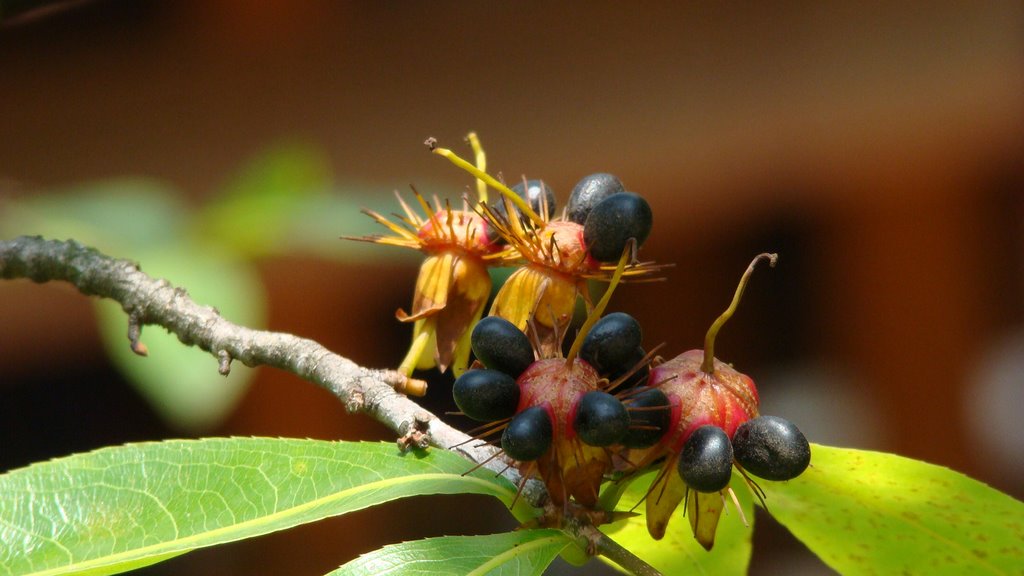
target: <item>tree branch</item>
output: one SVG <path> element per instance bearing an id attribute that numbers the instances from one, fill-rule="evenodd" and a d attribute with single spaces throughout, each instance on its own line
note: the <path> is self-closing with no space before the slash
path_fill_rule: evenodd
<path id="1" fill-rule="evenodd" d="M 132 350 L 141 355 L 146 355 L 145 346 L 140 342 L 141 326 L 159 325 L 176 335 L 182 343 L 200 348 L 214 356 L 219 373 L 227 374 L 234 359 L 251 367 L 266 365 L 285 370 L 328 390 L 342 402 L 350 413 L 364 412 L 401 435 L 414 429 L 425 432 L 430 445 L 456 451 L 472 461 L 500 473 L 516 485 L 522 480 L 517 470 L 495 457 L 498 450 L 489 444 L 479 442 L 445 423 L 398 391 L 410 386 L 410 379 L 397 371 L 364 368 L 313 341 L 289 334 L 252 329 L 236 325 L 224 319 L 215 308 L 198 304 L 189 297 L 185 289 L 146 275 L 135 262 L 113 258 L 73 240 L 60 241 L 25 236 L 0 242 L 0 279 L 26 278 L 35 282 L 64 281 L 71 283 L 83 294 L 108 298 L 119 302 L 128 316 L 128 339 Z M 547 491 L 538 480 L 528 480 L 521 497 L 538 509 L 547 503 Z M 625 567 L 635 563 L 627 559 L 625 564 L 611 557 Z"/>

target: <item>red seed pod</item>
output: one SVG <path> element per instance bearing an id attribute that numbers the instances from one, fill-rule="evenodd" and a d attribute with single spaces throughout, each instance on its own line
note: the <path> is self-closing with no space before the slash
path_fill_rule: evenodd
<path id="1" fill-rule="evenodd" d="M 629 411 L 607 390 L 618 384 L 605 378 L 590 364 L 579 357 L 579 351 L 588 332 L 600 316 L 624 272 L 629 254 L 628 248 L 623 254 L 611 279 L 609 289 L 597 304 L 578 334 L 567 356 L 563 358 L 560 349 L 547 356 L 537 353 L 539 359 L 529 364 L 516 380 L 520 396 L 515 412 L 507 422 L 500 421 L 483 428 L 485 436 L 502 431 L 502 445 L 508 457 L 513 458 L 524 479 L 538 475 L 546 486 L 558 516 L 570 509 L 570 500 L 590 510 L 597 506 L 600 485 L 613 467 L 613 456 L 629 428 Z M 497 335 L 501 341 L 507 340 L 507 329 L 516 330 L 506 321 L 502 330 L 481 330 L 474 345 L 483 349 L 491 345 L 481 339 Z M 470 405 L 465 397 L 461 405 Z"/>
<path id="2" fill-rule="evenodd" d="M 549 414 L 552 424 L 553 435 L 550 449 L 535 460 L 538 473 L 545 484 L 554 503 L 561 508 L 570 498 L 587 507 L 596 507 L 600 484 L 611 467 L 611 455 L 607 450 L 584 443 L 575 432 L 574 421 L 577 406 L 581 398 L 588 392 L 600 390 L 598 373 L 588 364 L 578 359 L 568 363 L 562 357 L 536 361 L 516 380 L 520 387 L 520 401 L 519 412 L 535 406 L 542 406 Z"/>
<path id="3" fill-rule="evenodd" d="M 690 350 L 653 368 L 649 377 L 649 385 L 660 389 L 667 396 L 672 407 L 672 414 L 667 432 L 656 445 L 648 449 L 630 452 L 629 459 L 641 468 L 663 459 L 662 470 L 648 492 L 646 500 L 646 516 L 648 531 L 655 540 L 663 537 L 672 513 L 691 490 L 677 472 L 680 456 L 686 442 L 694 431 L 702 426 L 711 425 L 722 429 L 729 439 L 741 424 L 759 415 L 759 399 L 755 384 L 751 378 L 713 356 L 714 341 L 719 330 L 735 311 L 755 264 L 765 257 L 774 265 L 777 255 L 761 254 L 753 260 L 741 280 L 729 308 L 713 323 L 707 334 L 704 350 Z M 689 496 L 687 513 L 696 539 L 707 549 L 711 549 L 724 500 L 718 493 L 694 492 Z"/>

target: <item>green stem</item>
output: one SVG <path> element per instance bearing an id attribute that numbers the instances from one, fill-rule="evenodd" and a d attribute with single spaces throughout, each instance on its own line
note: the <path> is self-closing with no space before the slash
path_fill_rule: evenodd
<path id="1" fill-rule="evenodd" d="M 476 167 L 482 172 L 486 173 L 486 155 L 475 132 L 471 132 L 466 136 L 474 153 Z M 476 181 L 477 187 L 478 201 L 484 203 L 488 202 L 487 183 L 478 178 Z"/>
<path id="2" fill-rule="evenodd" d="M 586 320 L 577 334 L 566 358 L 566 366 L 571 366 L 580 349 L 585 338 L 589 331 L 600 318 L 608 304 L 615 289 L 620 281 L 632 253 L 635 249 L 635 240 L 630 239 L 627 244 L 605 292 L 599 301 L 590 312 Z"/>
<path id="3" fill-rule="evenodd" d="M 661 572 L 604 534 L 599 532 L 596 528 L 591 528 L 600 535 L 596 537 L 595 544 L 598 553 L 612 561 L 627 572 L 636 576 L 663 576 Z"/>
<path id="4" fill-rule="evenodd" d="M 749 280 L 757 263 L 763 259 L 769 260 L 769 266 L 774 267 L 778 259 L 778 255 L 774 253 L 760 253 L 753 259 L 742 276 L 737 287 L 730 305 L 712 324 L 706 334 L 704 349 L 704 356 L 701 368 L 703 372 L 710 374 L 714 372 L 714 342 L 718 332 L 731 317 L 735 313 Z"/>
<path id="5" fill-rule="evenodd" d="M 510 201 L 525 215 L 538 226 L 544 226 L 545 222 L 530 206 L 525 200 L 509 188 L 485 172 L 460 157 L 450 150 L 445 148 L 435 147 L 431 151 L 446 158 L 460 168 L 470 173 L 478 179 L 483 181 L 499 192 Z"/>

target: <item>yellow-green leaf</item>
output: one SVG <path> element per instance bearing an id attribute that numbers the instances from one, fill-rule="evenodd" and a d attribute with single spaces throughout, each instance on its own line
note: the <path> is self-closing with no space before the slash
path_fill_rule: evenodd
<path id="1" fill-rule="evenodd" d="M 574 544 L 562 530 L 536 529 L 484 536 L 449 536 L 391 545 L 357 558 L 333 572 L 328 576 L 540 576 L 561 550 Z"/>
<path id="2" fill-rule="evenodd" d="M 811 467 L 799 477 L 787 482 L 759 482 L 767 494 L 767 506 L 772 515 L 832 568 L 844 574 L 1010 575 L 1024 573 L 1024 504 L 980 482 L 946 468 L 890 454 L 813 445 Z"/>
<path id="3" fill-rule="evenodd" d="M 471 464 L 458 455 L 442 450 L 401 454 L 393 444 L 257 438 L 229 438 L 135 444 L 95 451 L 41 463 L 0 475 L 0 575 L 109 574 L 132 569 L 198 548 L 256 536 L 405 497 L 423 494 L 474 493 L 492 495 L 510 504 L 516 491 L 512 484 L 488 471 L 466 474 Z"/>

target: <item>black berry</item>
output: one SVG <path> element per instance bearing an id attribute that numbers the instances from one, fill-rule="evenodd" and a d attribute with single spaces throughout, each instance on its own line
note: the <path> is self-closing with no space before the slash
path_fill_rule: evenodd
<path id="1" fill-rule="evenodd" d="M 474 355 L 488 368 L 498 370 L 516 379 L 535 360 L 532 347 L 526 335 L 508 320 L 495 316 L 489 316 L 480 320 L 473 329 L 471 335 L 471 344 Z"/>
<path id="2" fill-rule="evenodd" d="M 527 201 L 530 207 L 539 215 L 546 215 L 548 219 L 552 218 L 557 207 L 557 202 L 553 191 L 543 180 L 527 180 L 525 187 L 521 180 L 510 188 L 517 195 Z M 508 220 L 508 215 L 506 201 L 504 197 L 499 196 L 489 203 L 492 211 L 499 215 L 500 219 Z M 493 241 L 492 235 L 497 236 L 496 231 L 492 231 L 489 226 L 487 237 Z M 513 206 L 520 218 L 524 217 L 514 205 Z"/>
<path id="3" fill-rule="evenodd" d="M 466 371 L 455 382 L 453 388 L 453 396 L 456 404 L 465 415 L 475 420 L 487 422 L 498 420 L 512 416 L 518 407 L 520 390 L 514 378 L 498 370 L 483 369 Z"/>
<path id="4" fill-rule="evenodd" d="M 629 192 L 621 192 L 609 196 L 599 202 L 589 213 L 584 224 L 584 241 L 590 250 L 591 256 L 601 262 L 611 262 L 619 259 L 629 239 L 635 239 L 638 247 L 647 239 L 653 224 L 653 216 L 649 204 L 639 195 Z"/>
<path id="5" fill-rule="evenodd" d="M 624 363 L 619 368 L 609 371 L 606 376 L 610 382 L 614 382 L 620 378 L 643 361 L 647 354 L 643 348 L 638 346 Z M 619 385 L 619 389 L 626 389 L 645 384 L 649 378 L 650 370 L 649 362 L 641 365 L 625 380 Z"/>
<path id="6" fill-rule="evenodd" d="M 608 374 L 614 372 L 623 373 L 633 366 L 639 359 L 634 356 L 642 341 L 642 331 L 638 322 L 630 315 L 620 312 L 616 312 L 607 315 L 596 322 L 585 337 L 579 353 L 581 358 L 585 360 L 601 374 Z"/>
<path id="7" fill-rule="evenodd" d="M 505 453 L 511 458 L 518 461 L 528 461 L 535 460 L 545 453 L 551 446 L 553 434 L 551 420 L 546 410 L 541 406 L 533 406 L 522 411 L 513 418 L 503 433 L 501 440 L 501 445 Z"/>
<path id="8" fill-rule="evenodd" d="M 719 427 L 712 425 L 706 425 L 695 429 L 684 445 L 678 464 L 679 473 L 688 486 L 696 491 L 708 493 L 721 491 L 730 484 L 733 456 L 733 449 L 727 434 Z"/>
<path id="9" fill-rule="evenodd" d="M 671 418 L 671 408 L 669 398 L 658 388 L 648 388 L 629 396 L 627 407 L 630 418 L 630 427 L 622 441 L 625 446 L 631 448 L 646 448 L 654 445 L 663 437 L 668 429 Z"/>
<path id="10" fill-rule="evenodd" d="M 619 443 L 628 431 L 630 424 L 630 417 L 624 405 L 616 398 L 610 394 L 600 391 L 591 391 L 582 396 L 577 407 L 574 422 L 574 429 L 582 441 L 589 445 L 601 447 Z"/>
<path id="11" fill-rule="evenodd" d="M 607 173 L 596 173 L 587 176 L 582 179 L 574 186 L 567 205 L 567 216 L 569 220 L 582 225 L 591 211 L 601 200 L 613 194 L 626 191 L 617 177 Z"/>
<path id="12" fill-rule="evenodd" d="M 778 481 L 788 480 L 797 477 L 806 469 L 810 462 L 810 449 L 808 441 L 796 426 L 787 420 L 776 416 L 762 416 L 743 423 L 735 432 L 733 439 L 736 460 L 747 472 L 764 479 Z"/>

